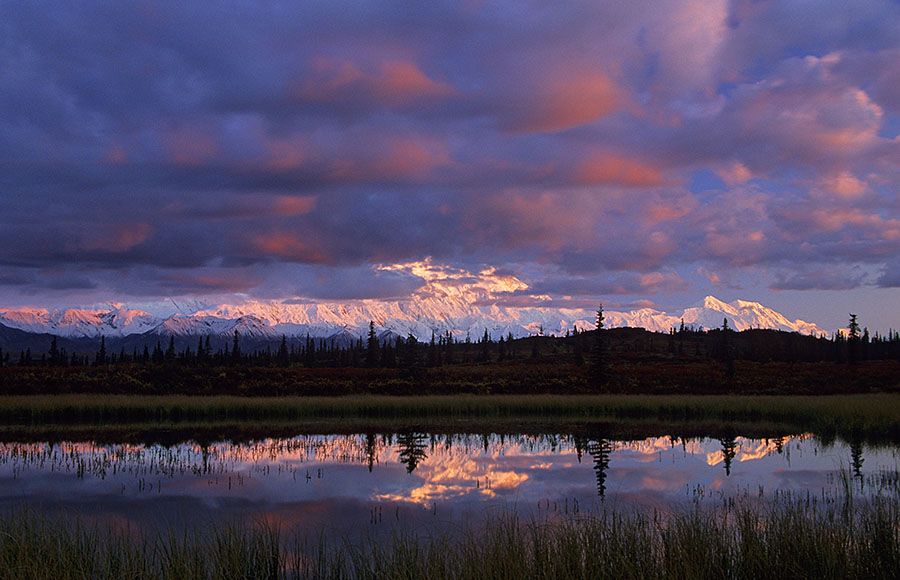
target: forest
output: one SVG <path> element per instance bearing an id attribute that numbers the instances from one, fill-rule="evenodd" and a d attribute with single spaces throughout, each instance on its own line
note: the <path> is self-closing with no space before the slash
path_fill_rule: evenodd
<path id="1" fill-rule="evenodd" d="M 900 335 L 892 331 L 885 337 L 860 328 L 853 314 L 846 330 L 825 338 L 767 329 L 731 330 L 726 318 L 719 329 L 698 329 L 682 324 L 665 334 L 638 328 L 604 328 L 602 310 L 598 311 L 599 330 L 576 330 L 563 336 L 493 337 L 486 331 L 480 338 L 459 340 L 447 333 L 422 342 L 411 335 L 381 341 L 370 323 L 368 335 L 345 344 L 324 339 L 282 337 L 280 342 L 247 345 L 238 333 L 214 350 L 209 336 L 158 341 L 155 346 L 108 352 L 104 338 L 94 354 L 66 353 L 51 336 L 46 352 L 0 352 L 0 394 L 91 392 L 271 395 L 290 394 L 385 394 L 650 392 L 655 393 L 812 393 L 894 391 L 900 386 Z"/>

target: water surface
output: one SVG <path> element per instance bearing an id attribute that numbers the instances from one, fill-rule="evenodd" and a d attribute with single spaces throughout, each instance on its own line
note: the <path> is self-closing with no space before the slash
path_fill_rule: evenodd
<path id="1" fill-rule="evenodd" d="M 561 435 L 437 435 L 408 432 L 395 434 L 309 435 L 244 443 L 185 443 L 173 446 L 121 444 L 105 445 L 82 442 L 0 444 L 0 509 L 27 507 L 54 514 L 60 511 L 127 530 L 152 530 L 246 521 L 275 523 L 285 529 L 342 536 L 375 535 L 399 529 L 429 533 L 455 529 L 512 511 L 525 517 L 588 513 L 606 509 L 668 510 L 733 501 L 768 501 L 783 493 L 826 503 L 842 496 L 848 481 L 861 495 L 878 493 L 878 479 L 895 478 L 898 471 L 898 449 L 820 441 L 808 433 L 767 439 L 657 437 L 628 441 Z"/>

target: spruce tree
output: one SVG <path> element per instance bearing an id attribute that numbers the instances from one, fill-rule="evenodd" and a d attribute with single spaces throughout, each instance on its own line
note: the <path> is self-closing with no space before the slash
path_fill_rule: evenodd
<path id="1" fill-rule="evenodd" d="M 239 344 L 239 334 L 237 330 L 234 330 L 233 345 L 231 356 L 235 364 L 239 364 L 241 361 L 242 355 Z"/>
<path id="2" fill-rule="evenodd" d="M 720 358 L 726 366 L 726 377 L 729 381 L 734 377 L 735 371 L 735 361 L 736 351 L 732 331 L 729 327 L 727 318 L 724 318 L 721 331 L 720 346 Z"/>
<path id="3" fill-rule="evenodd" d="M 50 352 L 49 350 L 50 360 L 50 365 L 56 366 L 59 362 L 59 352 L 57 344 L 57 337 L 53 336 L 51 341 Z"/>
<path id="4" fill-rule="evenodd" d="M 850 317 L 848 325 L 848 338 L 847 342 L 848 350 L 848 355 L 847 359 L 849 364 L 853 365 L 858 364 L 860 351 L 860 328 L 858 323 L 856 314 L 850 313 Z"/>
<path id="5" fill-rule="evenodd" d="M 594 344 L 591 351 L 590 364 L 590 375 L 591 385 L 596 389 L 603 389 L 609 384 L 609 366 L 605 333 L 604 328 L 604 323 L 603 308 L 601 303 L 598 309 L 597 314 L 596 329 L 594 335 Z"/>
<path id="6" fill-rule="evenodd" d="M 370 368 L 378 366 L 379 362 L 379 348 L 377 336 L 375 330 L 374 321 L 370 321 L 367 338 L 366 353 L 366 366 Z"/>
<path id="7" fill-rule="evenodd" d="M 106 364 L 106 360 L 107 356 L 105 342 L 105 337 L 101 336 L 100 348 L 96 355 L 95 360 L 95 366 L 101 366 Z"/>
<path id="8" fill-rule="evenodd" d="M 277 357 L 278 365 L 281 367 L 289 367 L 289 353 L 286 340 L 286 335 L 283 334 L 281 344 L 278 351 Z"/>

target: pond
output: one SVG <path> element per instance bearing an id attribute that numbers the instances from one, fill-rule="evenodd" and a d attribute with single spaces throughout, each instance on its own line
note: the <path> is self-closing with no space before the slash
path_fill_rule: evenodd
<path id="1" fill-rule="evenodd" d="M 785 493 L 826 503 L 842 496 L 849 484 L 861 494 L 879 494 L 879 479 L 898 477 L 898 448 L 820 440 L 808 433 L 762 439 L 653 437 L 636 440 L 616 440 L 555 434 L 536 435 L 404 434 L 309 435 L 244 442 L 183 443 L 171 446 L 77 442 L 0 443 L 0 510 L 7 512 L 25 507 L 52 515 L 63 513 L 124 530 L 180 529 L 229 522 L 264 522 L 312 536 L 375 537 L 400 529 L 428 533 L 448 532 L 511 512 L 526 517 L 584 514 L 610 509 L 668 511 L 696 504 L 713 506 L 732 501 L 769 501 Z"/>

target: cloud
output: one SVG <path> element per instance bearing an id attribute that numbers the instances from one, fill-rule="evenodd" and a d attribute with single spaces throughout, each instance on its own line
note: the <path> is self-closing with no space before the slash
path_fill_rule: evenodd
<path id="1" fill-rule="evenodd" d="M 388 60 L 381 62 L 370 71 L 365 71 L 354 62 L 349 60 L 318 57 L 311 64 L 302 79 L 296 82 L 296 87 L 291 91 L 297 100 L 332 104 L 337 103 L 363 105 L 366 99 L 384 107 L 401 107 L 421 100 L 447 97 L 455 94 L 456 90 L 446 83 L 434 80 L 425 75 L 416 64 L 407 60 Z"/>
<path id="2" fill-rule="evenodd" d="M 600 71 L 571 71 L 567 76 L 553 73 L 544 78 L 532 79 L 532 85 L 522 87 L 512 101 L 506 104 L 507 112 L 502 113 L 507 127 L 515 132 L 532 133 L 557 132 L 587 124 L 623 108 L 624 97 L 613 81 Z"/>
<path id="3" fill-rule="evenodd" d="M 659 170 L 638 161 L 623 158 L 612 155 L 596 155 L 583 160 L 578 166 L 575 172 L 575 179 L 578 183 L 594 185 L 599 184 L 615 184 L 627 186 L 658 186 L 664 184 Z"/>
<path id="4" fill-rule="evenodd" d="M 840 198 L 851 199 L 859 197 L 867 188 L 866 183 L 858 179 L 847 171 L 843 171 L 836 175 L 827 177 L 825 181 L 825 188 Z"/>
<path id="5" fill-rule="evenodd" d="M 809 289 L 892 283 L 890 263 L 900 251 L 900 210 L 893 187 L 900 177 L 900 143 L 892 129 L 900 116 L 900 14 L 895 3 L 879 0 L 808 4 L 708 1 L 574 2 L 551 7 L 529 1 L 478 6 L 432 3 L 397 8 L 376 2 L 352 9 L 327 3 L 281 6 L 261 12 L 254 3 L 238 0 L 222 11 L 169 2 L 147 6 L 104 2 L 16 4 L 4 12 L 0 50 L 0 171 L 0 262 L 8 291 L 85 296 L 112 288 L 127 295 L 240 292 L 261 295 L 381 296 L 420 286 L 422 278 L 410 272 L 378 273 L 377 264 L 450 263 L 467 275 L 446 278 L 447 289 L 487 283 L 483 265 L 511 268 L 505 275 L 540 286 L 551 271 L 574 293 L 546 293 L 560 299 L 598 290 L 619 296 L 688 291 L 686 279 L 700 284 L 751 279 L 757 272 L 780 288 Z M 696 175 L 717 176 L 714 187 L 688 189 Z M 847 275 L 855 264 L 882 277 Z"/>
<path id="6" fill-rule="evenodd" d="M 250 249 L 265 256 L 275 256 L 284 260 L 315 264 L 328 263 L 331 259 L 327 252 L 317 246 L 314 241 L 308 241 L 302 236 L 287 232 L 272 232 L 255 236 L 250 241 Z"/>

